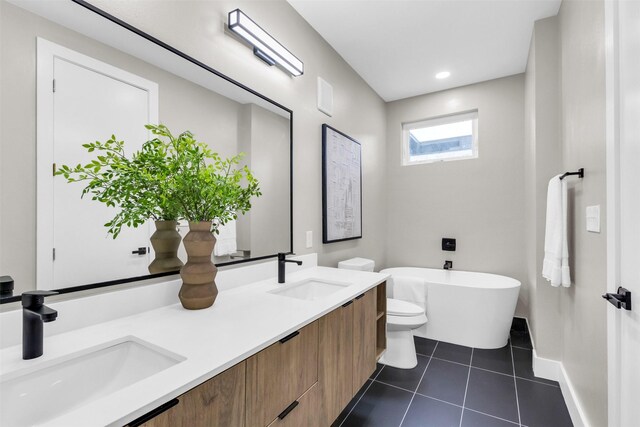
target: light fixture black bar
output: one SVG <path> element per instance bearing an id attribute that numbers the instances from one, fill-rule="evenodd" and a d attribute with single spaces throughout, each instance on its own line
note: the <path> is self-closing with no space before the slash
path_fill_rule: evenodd
<path id="1" fill-rule="evenodd" d="M 253 51 L 254 55 L 261 59 L 263 61 L 270 66 L 272 66 L 276 63 L 274 59 L 271 58 L 271 57 L 261 50 L 254 46 Z"/>

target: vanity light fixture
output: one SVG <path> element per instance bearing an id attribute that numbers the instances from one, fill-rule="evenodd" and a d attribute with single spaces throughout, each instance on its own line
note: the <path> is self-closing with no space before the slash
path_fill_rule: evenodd
<path id="1" fill-rule="evenodd" d="M 449 77 L 451 73 L 448 71 L 443 71 L 438 73 L 434 76 L 438 79 L 444 79 Z"/>
<path id="2" fill-rule="evenodd" d="M 278 64 L 289 72 L 294 76 L 298 76 L 302 75 L 304 71 L 304 67 L 303 63 L 270 35 L 239 9 L 236 9 L 228 13 L 228 28 L 250 43 L 253 47 L 254 54 L 265 62 L 270 65 Z"/>

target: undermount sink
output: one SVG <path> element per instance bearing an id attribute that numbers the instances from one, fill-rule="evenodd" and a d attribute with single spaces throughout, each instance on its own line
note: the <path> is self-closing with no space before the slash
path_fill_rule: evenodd
<path id="1" fill-rule="evenodd" d="M 351 285 L 350 283 L 338 282 L 321 279 L 316 279 L 310 278 L 291 284 L 284 285 L 283 287 L 270 292 L 270 293 L 283 296 L 304 300 L 318 300 L 326 297 Z"/>
<path id="2" fill-rule="evenodd" d="M 0 426 L 30 426 L 48 421 L 81 406 L 119 390 L 179 363 L 186 358 L 145 342 L 135 337 L 125 337 L 111 342 L 55 360 L 34 371 L 27 369 L 22 372 L 14 372 L 3 375 L 0 379 L 0 398 L 2 402 L 2 411 L 0 411 Z"/>

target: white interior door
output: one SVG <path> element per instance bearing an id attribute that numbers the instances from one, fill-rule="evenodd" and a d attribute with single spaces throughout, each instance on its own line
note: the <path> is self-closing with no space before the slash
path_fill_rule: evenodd
<path id="1" fill-rule="evenodd" d="M 157 122 L 157 85 L 103 63 L 52 44 L 41 50 L 54 49 L 47 61 L 53 80 L 50 110 L 51 116 L 42 117 L 43 121 L 50 123 L 50 138 L 43 135 L 42 144 L 52 143 L 51 162 L 60 165 L 86 164 L 98 154 L 86 151 L 82 144 L 98 140 L 105 141 L 113 134 L 124 142 L 127 155 L 137 151 L 150 135 L 143 125 Z M 38 205 L 38 215 L 52 215 L 48 262 L 51 266 L 51 279 L 38 276 L 38 288 L 61 288 L 108 281 L 148 274 L 150 225 L 146 224 L 137 228 L 124 228 L 115 241 L 108 233 L 104 224 L 114 216 L 116 210 L 91 199 L 90 195 L 80 198 L 84 182 L 68 184 L 62 176 L 52 176 L 50 168 L 47 176 L 38 178 L 39 190 L 52 189 L 50 204 Z M 47 245 L 41 236 L 45 231 L 38 228 L 38 245 Z M 146 248 L 147 254 L 133 254 L 140 248 Z M 39 43 L 39 61 L 41 55 Z"/>
<path id="2" fill-rule="evenodd" d="M 608 292 L 615 293 L 619 285 L 632 292 L 632 310 L 616 309 L 613 305 L 608 305 L 609 426 L 637 427 L 640 419 L 640 196 L 640 70 L 640 2 L 630 1 L 607 2 L 607 88 L 608 162 L 607 166 L 609 219 L 608 266 Z"/>

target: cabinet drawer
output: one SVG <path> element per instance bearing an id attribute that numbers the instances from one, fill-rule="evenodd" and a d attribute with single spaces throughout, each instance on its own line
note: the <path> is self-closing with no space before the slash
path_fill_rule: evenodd
<path id="1" fill-rule="evenodd" d="M 320 396 L 318 384 L 316 383 L 297 400 L 297 405 L 286 414 L 283 418 L 277 417 L 268 427 L 320 427 L 320 419 L 318 416 L 320 401 Z"/>
<path id="2" fill-rule="evenodd" d="M 134 421 L 130 425 L 145 427 L 209 427 L 214 426 L 237 427 L 243 427 L 245 409 L 244 405 L 245 385 L 245 361 L 229 369 L 180 396 L 178 402 L 163 412 L 159 412 L 157 416 L 147 419 L 142 424 Z"/>
<path id="3" fill-rule="evenodd" d="M 304 394 L 318 379 L 318 324 L 315 322 L 307 326 L 247 359 L 246 422 L 246 427 L 264 427 L 272 421 L 294 401 Z"/>

